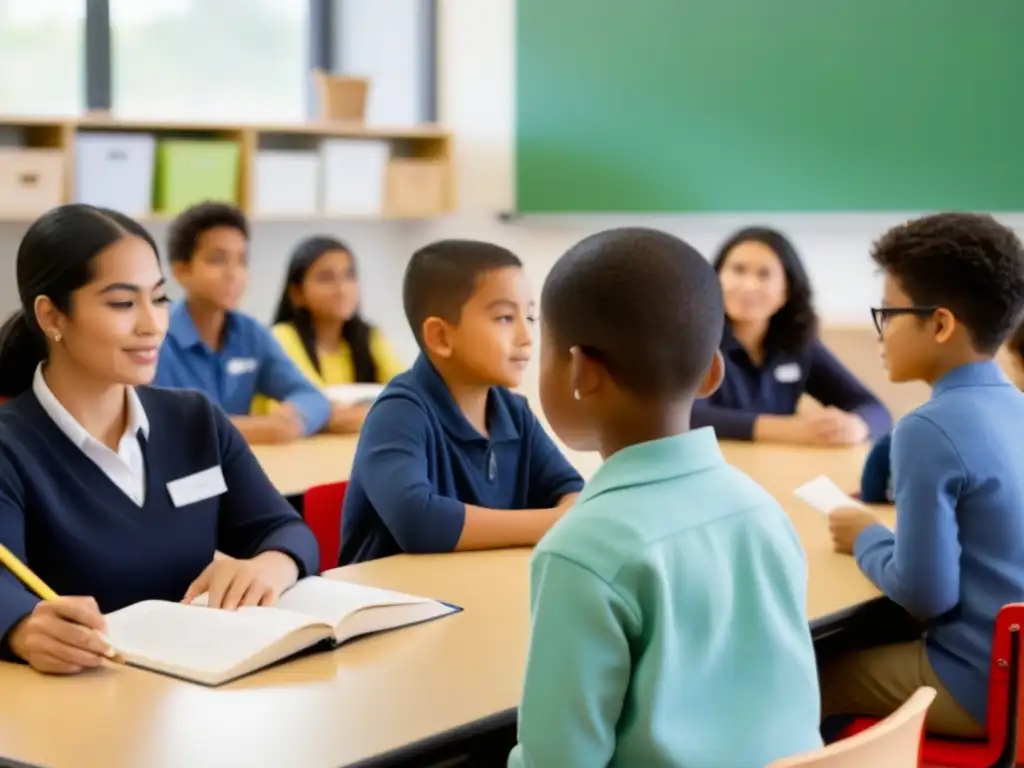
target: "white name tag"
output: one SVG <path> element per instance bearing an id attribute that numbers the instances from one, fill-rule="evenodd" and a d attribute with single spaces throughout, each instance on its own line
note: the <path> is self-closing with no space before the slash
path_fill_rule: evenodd
<path id="1" fill-rule="evenodd" d="M 793 383 L 800 380 L 802 373 L 800 366 L 796 363 L 789 363 L 775 367 L 773 374 L 775 379 L 781 383 Z"/>
<path id="2" fill-rule="evenodd" d="M 226 371 L 230 375 L 235 376 L 253 372 L 257 369 L 258 361 L 253 358 L 233 358 L 227 361 Z"/>
<path id="3" fill-rule="evenodd" d="M 175 507 L 179 508 L 224 494 L 227 490 L 221 467 L 219 465 L 167 483 L 167 488 Z"/>

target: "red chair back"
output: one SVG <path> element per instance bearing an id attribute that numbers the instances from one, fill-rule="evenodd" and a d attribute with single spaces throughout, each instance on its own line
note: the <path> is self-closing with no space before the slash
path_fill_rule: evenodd
<path id="1" fill-rule="evenodd" d="M 1021 705 L 1021 685 L 1020 652 L 1021 632 L 1024 627 L 1024 603 L 1012 603 L 1003 607 L 997 616 L 989 680 L 988 710 L 986 727 L 990 744 L 1002 747 L 1003 753 L 993 766 L 1013 766 L 1024 762 L 1024 747 L 1018 737 L 1024 725 L 1024 709 Z"/>
<path id="2" fill-rule="evenodd" d="M 342 482 L 312 487 L 306 491 L 303 500 L 303 515 L 307 524 L 316 537 L 320 552 L 320 572 L 337 567 L 340 552 L 342 509 L 347 483 Z"/>

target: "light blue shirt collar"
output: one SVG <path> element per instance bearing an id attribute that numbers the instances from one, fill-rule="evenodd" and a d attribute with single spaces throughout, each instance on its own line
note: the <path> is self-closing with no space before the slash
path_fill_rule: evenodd
<path id="1" fill-rule="evenodd" d="M 170 313 L 168 335 L 174 339 L 178 345 L 187 350 L 196 346 L 209 346 L 201 339 L 184 300 L 173 303 Z M 234 312 L 226 312 L 223 334 L 224 347 L 225 346 L 234 325 Z"/>
<path id="2" fill-rule="evenodd" d="M 959 366 L 948 372 L 933 384 L 933 396 L 954 388 L 969 386 L 987 386 L 1012 385 L 999 364 L 993 360 L 971 363 Z"/>
<path id="3" fill-rule="evenodd" d="M 700 472 L 725 464 L 725 460 L 712 427 L 705 427 L 674 436 L 638 444 L 620 450 L 603 463 L 582 491 L 578 503 L 582 503 L 606 492 L 622 488 L 645 485 Z"/>

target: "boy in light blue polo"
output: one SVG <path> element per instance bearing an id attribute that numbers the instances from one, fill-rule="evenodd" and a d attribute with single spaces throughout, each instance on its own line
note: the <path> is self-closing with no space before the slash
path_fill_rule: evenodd
<path id="1" fill-rule="evenodd" d="M 236 311 L 248 279 L 247 253 L 248 224 L 242 211 L 223 203 L 203 203 L 185 211 L 171 224 L 169 238 L 170 259 L 176 280 L 186 289 L 186 300 L 172 307 L 168 334 L 162 347 L 154 385 L 166 387 L 199 389 L 224 410 L 250 443 L 281 443 L 322 430 L 331 416 L 331 403 L 296 367 L 267 328 L 253 318 Z M 284 404 L 268 415 L 250 415 L 252 403 L 258 393 Z"/>
<path id="2" fill-rule="evenodd" d="M 550 272 L 542 296 L 541 402 L 552 428 L 570 447 L 599 451 L 606 460 L 569 511 L 538 544 L 531 562 L 532 633 L 519 720 L 519 743 L 509 757 L 509 766 L 749 768 L 819 747 L 819 688 L 806 607 L 806 564 L 801 545 L 784 511 L 764 489 L 725 461 L 711 428 L 689 431 L 692 402 L 713 392 L 722 379 L 723 361 L 717 350 L 723 329 L 724 307 L 715 273 L 704 258 L 682 240 L 651 229 L 621 229 L 598 233 L 573 247 Z"/>

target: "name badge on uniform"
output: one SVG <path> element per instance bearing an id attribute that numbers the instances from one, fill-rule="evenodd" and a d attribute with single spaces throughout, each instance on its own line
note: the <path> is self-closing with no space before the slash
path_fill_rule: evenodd
<path id="1" fill-rule="evenodd" d="M 255 358 L 233 358 L 227 361 L 226 369 L 228 374 L 234 376 L 241 375 L 254 372 L 257 368 L 258 362 Z"/>
<path id="2" fill-rule="evenodd" d="M 221 466 L 218 465 L 167 483 L 167 488 L 175 507 L 179 508 L 224 494 L 227 489 Z"/>
<path id="3" fill-rule="evenodd" d="M 794 383 L 800 380 L 802 373 L 801 367 L 796 363 L 786 363 L 776 367 L 773 372 L 774 378 L 781 383 Z"/>

